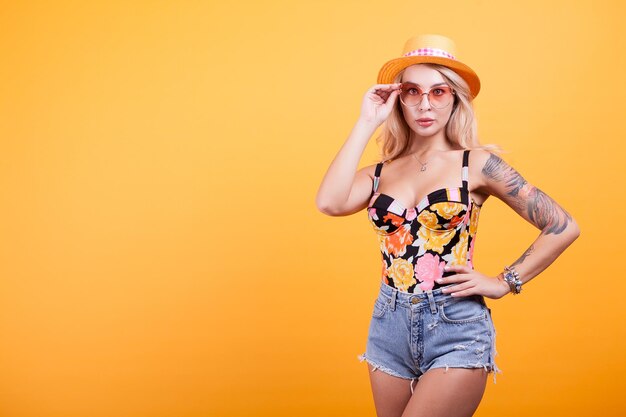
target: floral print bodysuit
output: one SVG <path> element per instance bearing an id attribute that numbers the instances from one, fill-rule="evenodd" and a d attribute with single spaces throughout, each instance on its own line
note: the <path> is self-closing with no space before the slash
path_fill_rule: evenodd
<path id="1" fill-rule="evenodd" d="M 368 219 L 377 235 L 382 255 L 382 279 L 384 283 L 404 292 L 419 293 L 441 287 L 434 280 L 455 273 L 444 271 L 444 265 L 467 265 L 473 269 L 472 259 L 480 207 L 470 198 L 468 186 L 468 169 L 469 149 L 463 152 L 462 179 L 462 186 L 457 188 L 444 188 L 433 191 L 423 198 L 416 207 L 406 208 L 391 196 L 377 192 L 380 175 L 385 160 L 376 165 L 372 196 L 367 208 Z"/>

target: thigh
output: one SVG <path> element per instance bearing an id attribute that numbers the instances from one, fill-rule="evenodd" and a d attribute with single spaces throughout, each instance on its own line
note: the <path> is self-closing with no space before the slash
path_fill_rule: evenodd
<path id="1" fill-rule="evenodd" d="M 411 397 L 411 380 L 390 375 L 378 369 L 373 370 L 372 365 L 368 364 L 368 368 L 377 417 L 401 417 L 404 410 Z"/>
<path id="2" fill-rule="evenodd" d="M 481 400 L 486 386 L 487 372 L 482 368 L 469 369 L 461 368 L 433 368 L 422 375 L 414 388 L 414 394 L 410 399 L 401 417 L 468 417 L 473 415 Z"/>

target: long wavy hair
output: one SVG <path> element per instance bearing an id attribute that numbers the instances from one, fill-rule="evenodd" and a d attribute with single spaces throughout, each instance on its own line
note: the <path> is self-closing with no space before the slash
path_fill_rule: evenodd
<path id="1" fill-rule="evenodd" d="M 438 71 L 444 79 L 456 92 L 450 117 L 445 128 L 445 132 L 447 140 L 465 149 L 484 149 L 497 152 L 501 151 L 500 147 L 494 144 L 480 145 L 478 137 L 477 124 L 470 92 L 468 85 L 458 74 L 448 67 L 436 64 L 421 64 Z M 381 132 L 376 138 L 376 142 L 381 150 L 381 161 L 394 159 L 404 155 L 408 151 L 411 131 L 403 116 L 401 103 L 398 98 L 395 105 L 387 119 L 382 125 Z M 399 83 L 405 70 L 401 70 L 394 79 L 392 83 Z"/>

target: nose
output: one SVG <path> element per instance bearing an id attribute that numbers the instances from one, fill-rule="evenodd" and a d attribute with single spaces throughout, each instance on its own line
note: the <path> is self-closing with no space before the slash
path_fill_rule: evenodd
<path id="1" fill-rule="evenodd" d="M 420 99 L 420 102 L 418 108 L 420 111 L 423 110 L 427 109 L 430 110 L 431 104 L 430 106 L 430 102 L 428 99 L 428 93 L 423 93 Z M 426 105 L 424 105 L 424 101 L 426 101 Z"/>

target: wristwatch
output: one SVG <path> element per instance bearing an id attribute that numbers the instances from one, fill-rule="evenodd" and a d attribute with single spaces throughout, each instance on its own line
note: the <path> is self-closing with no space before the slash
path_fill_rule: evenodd
<path id="1" fill-rule="evenodd" d="M 519 275 L 517 271 L 513 267 L 505 266 L 504 270 L 505 270 L 503 275 L 505 281 L 510 286 L 510 291 L 514 294 L 519 294 L 522 289 L 522 283 L 520 279 L 519 280 Z"/>

